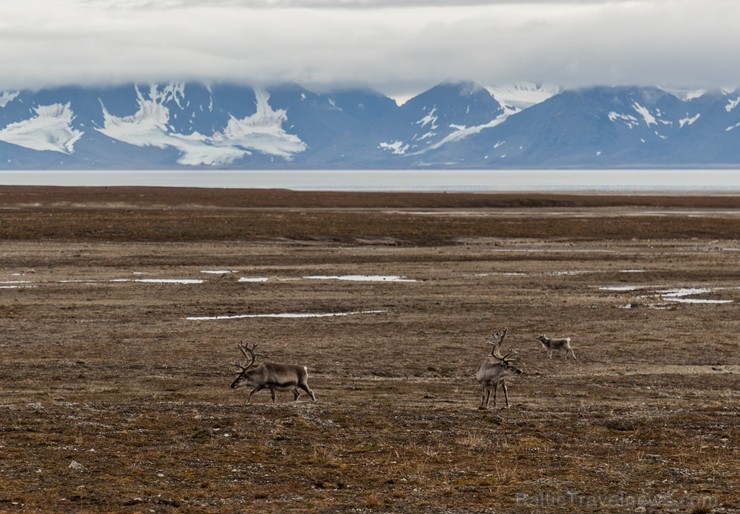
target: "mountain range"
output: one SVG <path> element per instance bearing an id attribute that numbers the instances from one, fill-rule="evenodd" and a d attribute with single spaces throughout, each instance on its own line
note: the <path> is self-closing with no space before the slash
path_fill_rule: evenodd
<path id="1" fill-rule="evenodd" d="M 104 87 L 69 86 L 36 90 L 0 91 L 0 169 L 166 169 L 189 168 L 247 169 L 408 169 L 423 168 L 476 169 L 511 168 L 719 168 L 740 166 L 740 90 L 679 91 L 656 87 L 596 87 L 565 89 L 528 83 L 507 87 L 486 87 L 470 82 L 444 82 L 401 104 L 369 88 L 346 88 L 317 93 L 295 84 L 255 87 L 232 84 L 203 85 L 198 83 L 132 84 Z"/>

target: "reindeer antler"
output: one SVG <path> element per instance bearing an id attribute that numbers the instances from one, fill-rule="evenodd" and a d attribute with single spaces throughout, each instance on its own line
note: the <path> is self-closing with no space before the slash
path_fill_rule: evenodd
<path id="1" fill-rule="evenodd" d="M 241 352 L 248 360 L 247 364 L 233 363 L 236 367 L 241 369 L 242 372 L 248 370 L 253 366 L 255 361 L 257 357 L 262 355 L 255 352 L 256 344 L 252 344 L 251 348 L 248 344 L 239 343 L 241 344 L 236 345 Z"/>
<path id="2" fill-rule="evenodd" d="M 517 361 L 519 357 L 518 352 L 515 350 L 510 352 L 503 356 L 502 356 L 497 352 L 492 354 L 495 358 L 505 363 L 509 363 Z M 512 354 L 513 358 L 509 358 Z"/>

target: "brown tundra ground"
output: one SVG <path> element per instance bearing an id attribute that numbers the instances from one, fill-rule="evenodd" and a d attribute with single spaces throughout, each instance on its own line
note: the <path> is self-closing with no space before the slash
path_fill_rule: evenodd
<path id="1" fill-rule="evenodd" d="M 740 513 L 740 352 L 740 198 L 732 196 L 662 196 L 316 193 L 273 191 L 112 188 L 81 189 L 2 187 L 0 195 L 0 512 L 377 512 L 426 513 L 639 512 Z M 263 390 L 247 406 L 245 390 L 231 391 L 238 342 L 254 343 L 269 360 L 306 365 L 317 402 L 279 392 L 276 405 Z M 479 410 L 480 394 L 474 375 L 492 332 L 508 326 L 503 352 L 516 350 L 525 373 L 508 381 L 511 407 Z M 577 360 L 547 355 L 535 338 L 540 334 L 571 337 Z"/>

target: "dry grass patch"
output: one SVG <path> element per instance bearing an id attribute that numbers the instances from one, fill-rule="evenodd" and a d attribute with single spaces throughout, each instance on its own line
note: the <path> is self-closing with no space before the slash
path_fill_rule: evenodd
<path id="1" fill-rule="evenodd" d="M 546 512 L 740 512 L 740 470 L 737 345 L 740 266 L 735 203 L 698 218 L 671 211 L 669 202 L 652 200 L 667 211 L 658 219 L 624 207 L 626 199 L 600 199 L 601 207 L 585 208 L 584 198 L 392 197 L 300 197 L 304 205 L 296 210 L 279 203 L 298 198 L 286 193 L 219 195 L 212 192 L 146 191 L 124 203 L 119 193 L 98 192 L 107 205 L 91 205 L 89 192 L 27 191 L 43 208 L 30 208 L 0 194 L 8 213 L 0 226 L 4 243 L 0 257 L 0 341 L 0 511 L 53 512 Z M 270 359 L 307 365 L 317 404 L 281 392 L 275 405 L 264 391 L 246 405 L 246 392 L 229 390 L 237 342 L 257 342 Z M 480 389 L 473 377 L 492 331 L 508 325 L 507 345 L 518 350 L 526 373 L 509 382 L 511 409 L 478 411 Z M 329 318 L 249 318 L 195 322 L 187 317 L 226 314 L 348 312 L 382 311 Z M 713 289 L 726 304 L 669 303 L 660 290 L 691 287 Z M 577 360 L 549 359 L 535 338 L 542 333 L 572 336 Z M 399 275 L 417 280 L 409 283 L 368 283 L 304 279 L 312 275 Z M 202 279 L 198 284 L 113 282 L 137 277 Z M 686 197 L 681 205 L 715 209 L 721 205 Z M 268 277 L 262 283 L 239 283 L 239 277 Z M 402 206 L 432 210 L 423 216 L 405 211 Z M 203 270 L 230 270 L 225 276 L 204 275 Z M 276 203 L 253 209 L 267 198 Z"/>

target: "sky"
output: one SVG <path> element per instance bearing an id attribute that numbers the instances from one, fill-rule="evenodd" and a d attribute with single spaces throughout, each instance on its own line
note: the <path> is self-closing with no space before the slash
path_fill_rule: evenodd
<path id="1" fill-rule="evenodd" d="M 486 86 L 505 85 L 526 81 L 569 87 L 597 85 L 656 85 L 675 88 L 728 88 L 740 85 L 740 29 L 740 0 L 467 0 L 397 1 L 385 0 L 2 0 L 0 23 L 0 89 L 36 88 L 70 84 L 108 84 L 188 80 L 255 84 L 291 81 L 315 89 L 354 85 L 369 86 L 396 98 L 417 93 L 445 80 L 471 80 Z"/>

